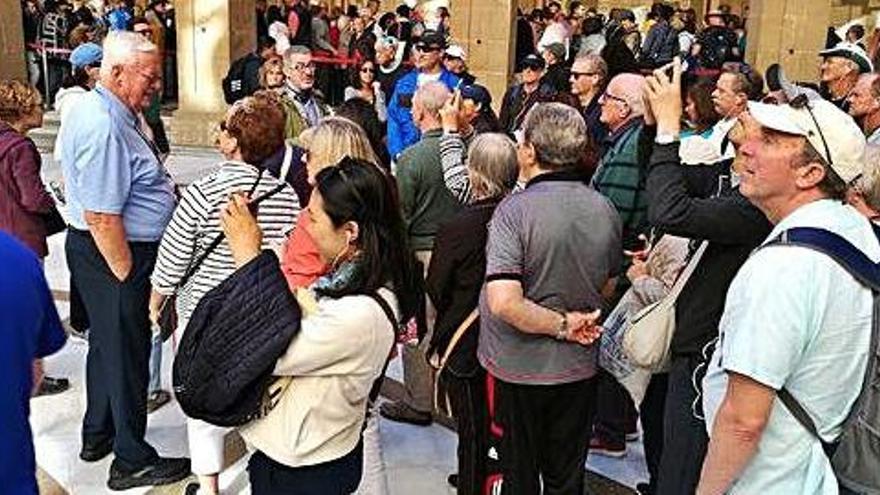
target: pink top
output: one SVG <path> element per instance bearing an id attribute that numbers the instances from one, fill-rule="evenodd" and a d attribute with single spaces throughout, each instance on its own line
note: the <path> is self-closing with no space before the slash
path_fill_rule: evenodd
<path id="1" fill-rule="evenodd" d="M 298 218 L 296 227 L 288 239 L 284 247 L 284 255 L 281 262 L 282 270 L 291 290 L 298 288 L 310 286 L 315 280 L 326 273 L 328 269 L 327 265 L 321 260 L 316 243 L 308 231 L 311 221 L 307 210 L 303 210 Z"/>

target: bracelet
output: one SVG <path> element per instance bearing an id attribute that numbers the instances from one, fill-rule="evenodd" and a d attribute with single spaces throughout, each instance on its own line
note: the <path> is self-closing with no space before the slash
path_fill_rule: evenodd
<path id="1" fill-rule="evenodd" d="M 560 321 L 559 326 L 556 333 L 555 338 L 560 341 L 564 341 L 568 339 L 569 334 L 567 314 L 565 313 L 560 313 Z"/>

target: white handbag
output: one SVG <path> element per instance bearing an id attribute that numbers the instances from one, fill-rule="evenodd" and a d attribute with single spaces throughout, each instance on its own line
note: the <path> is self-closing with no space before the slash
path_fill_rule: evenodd
<path id="1" fill-rule="evenodd" d="M 660 300 L 647 306 L 631 317 L 629 326 L 623 335 L 623 348 L 631 363 L 654 372 L 661 372 L 668 366 L 670 345 L 675 331 L 675 306 L 678 296 L 692 274 L 706 250 L 708 242 L 704 240 L 680 274 L 667 296 Z"/>

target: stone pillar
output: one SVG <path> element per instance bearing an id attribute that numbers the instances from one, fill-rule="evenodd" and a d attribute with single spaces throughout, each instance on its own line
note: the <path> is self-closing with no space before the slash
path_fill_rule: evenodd
<path id="1" fill-rule="evenodd" d="M 501 100 L 510 80 L 513 70 L 516 33 L 515 24 L 517 0 L 451 0 L 450 4 L 452 31 L 455 41 L 463 46 L 467 52 L 469 69 L 478 78 L 478 82 L 489 89 L 494 98 L 493 107 L 500 108 Z"/>
<path id="2" fill-rule="evenodd" d="M 751 0 L 747 30 L 748 32 L 747 61 L 763 71 L 771 64 L 777 62 L 782 65 L 788 77 L 793 80 L 814 81 L 818 80 L 819 51 L 824 47 L 827 28 L 831 21 L 831 0 Z"/>
<path id="3" fill-rule="evenodd" d="M 255 12 L 252 0 L 177 0 L 175 4 L 177 27 L 177 52 L 179 104 L 170 128 L 171 140 L 174 145 L 212 145 L 217 122 L 223 117 L 227 108 L 223 96 L 222 81 L 233 61 L 256 48 L 256 35 Z"/>
<path id="4" fill-rule="evenodd" d="M 23 22 L 20 0 L 0 0 L 0 22 L 0 79 L 15 79 L 23 81 L 27 81 L 27 75 L 25 63 L 25 58 Z"/>

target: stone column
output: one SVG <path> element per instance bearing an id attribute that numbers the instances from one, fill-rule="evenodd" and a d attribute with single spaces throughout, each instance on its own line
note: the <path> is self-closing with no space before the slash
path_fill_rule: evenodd
<path id="1" fill-rule="evenodd" d="M 780 63 L 791 80 L 815 81 L 818 79 L 819 51 L 824 47 L 827 28 L 831 21 L 831 0 L 751 0 L 747 30 L 749 34 L 746 57 L 751 64 L 763 71 L 772 63 Z"/>
<path id="2" fill-rule="evenodd" d="M 223 117 L 227 108 L 223 95 L 222 82 L 232 62 L 256 48 L 256 35 L 255 12 L 252 0 L 176 0 L 178 84 L 179 88 L 179 106 L 174 116 L 170 131 L 172 143 L 176 145 L 212 145 L 217 122 Z"/>
<path id="3" fill-rule="evenodd" d="M 23 26 L 23 21 L 20 0 L 0 0 L 0 22 L 0 79 L 15 79 L 23 81 L 27 81 L 27 75 L 25 63 L 25 56 Z"/>
<path id="4" fill-rule="evenodd" d="M 477 82 L 487 87 L 493 96 L 493 107 L 500 108 L 501 98 L 507 87 L 513 70 L 515 43 L 515 21 L 517 0 L 452 0 L 450 4 L 452 31 L 455 41 L 463 46 L 467 52 L 469 70 L 478 78 Z"/>

